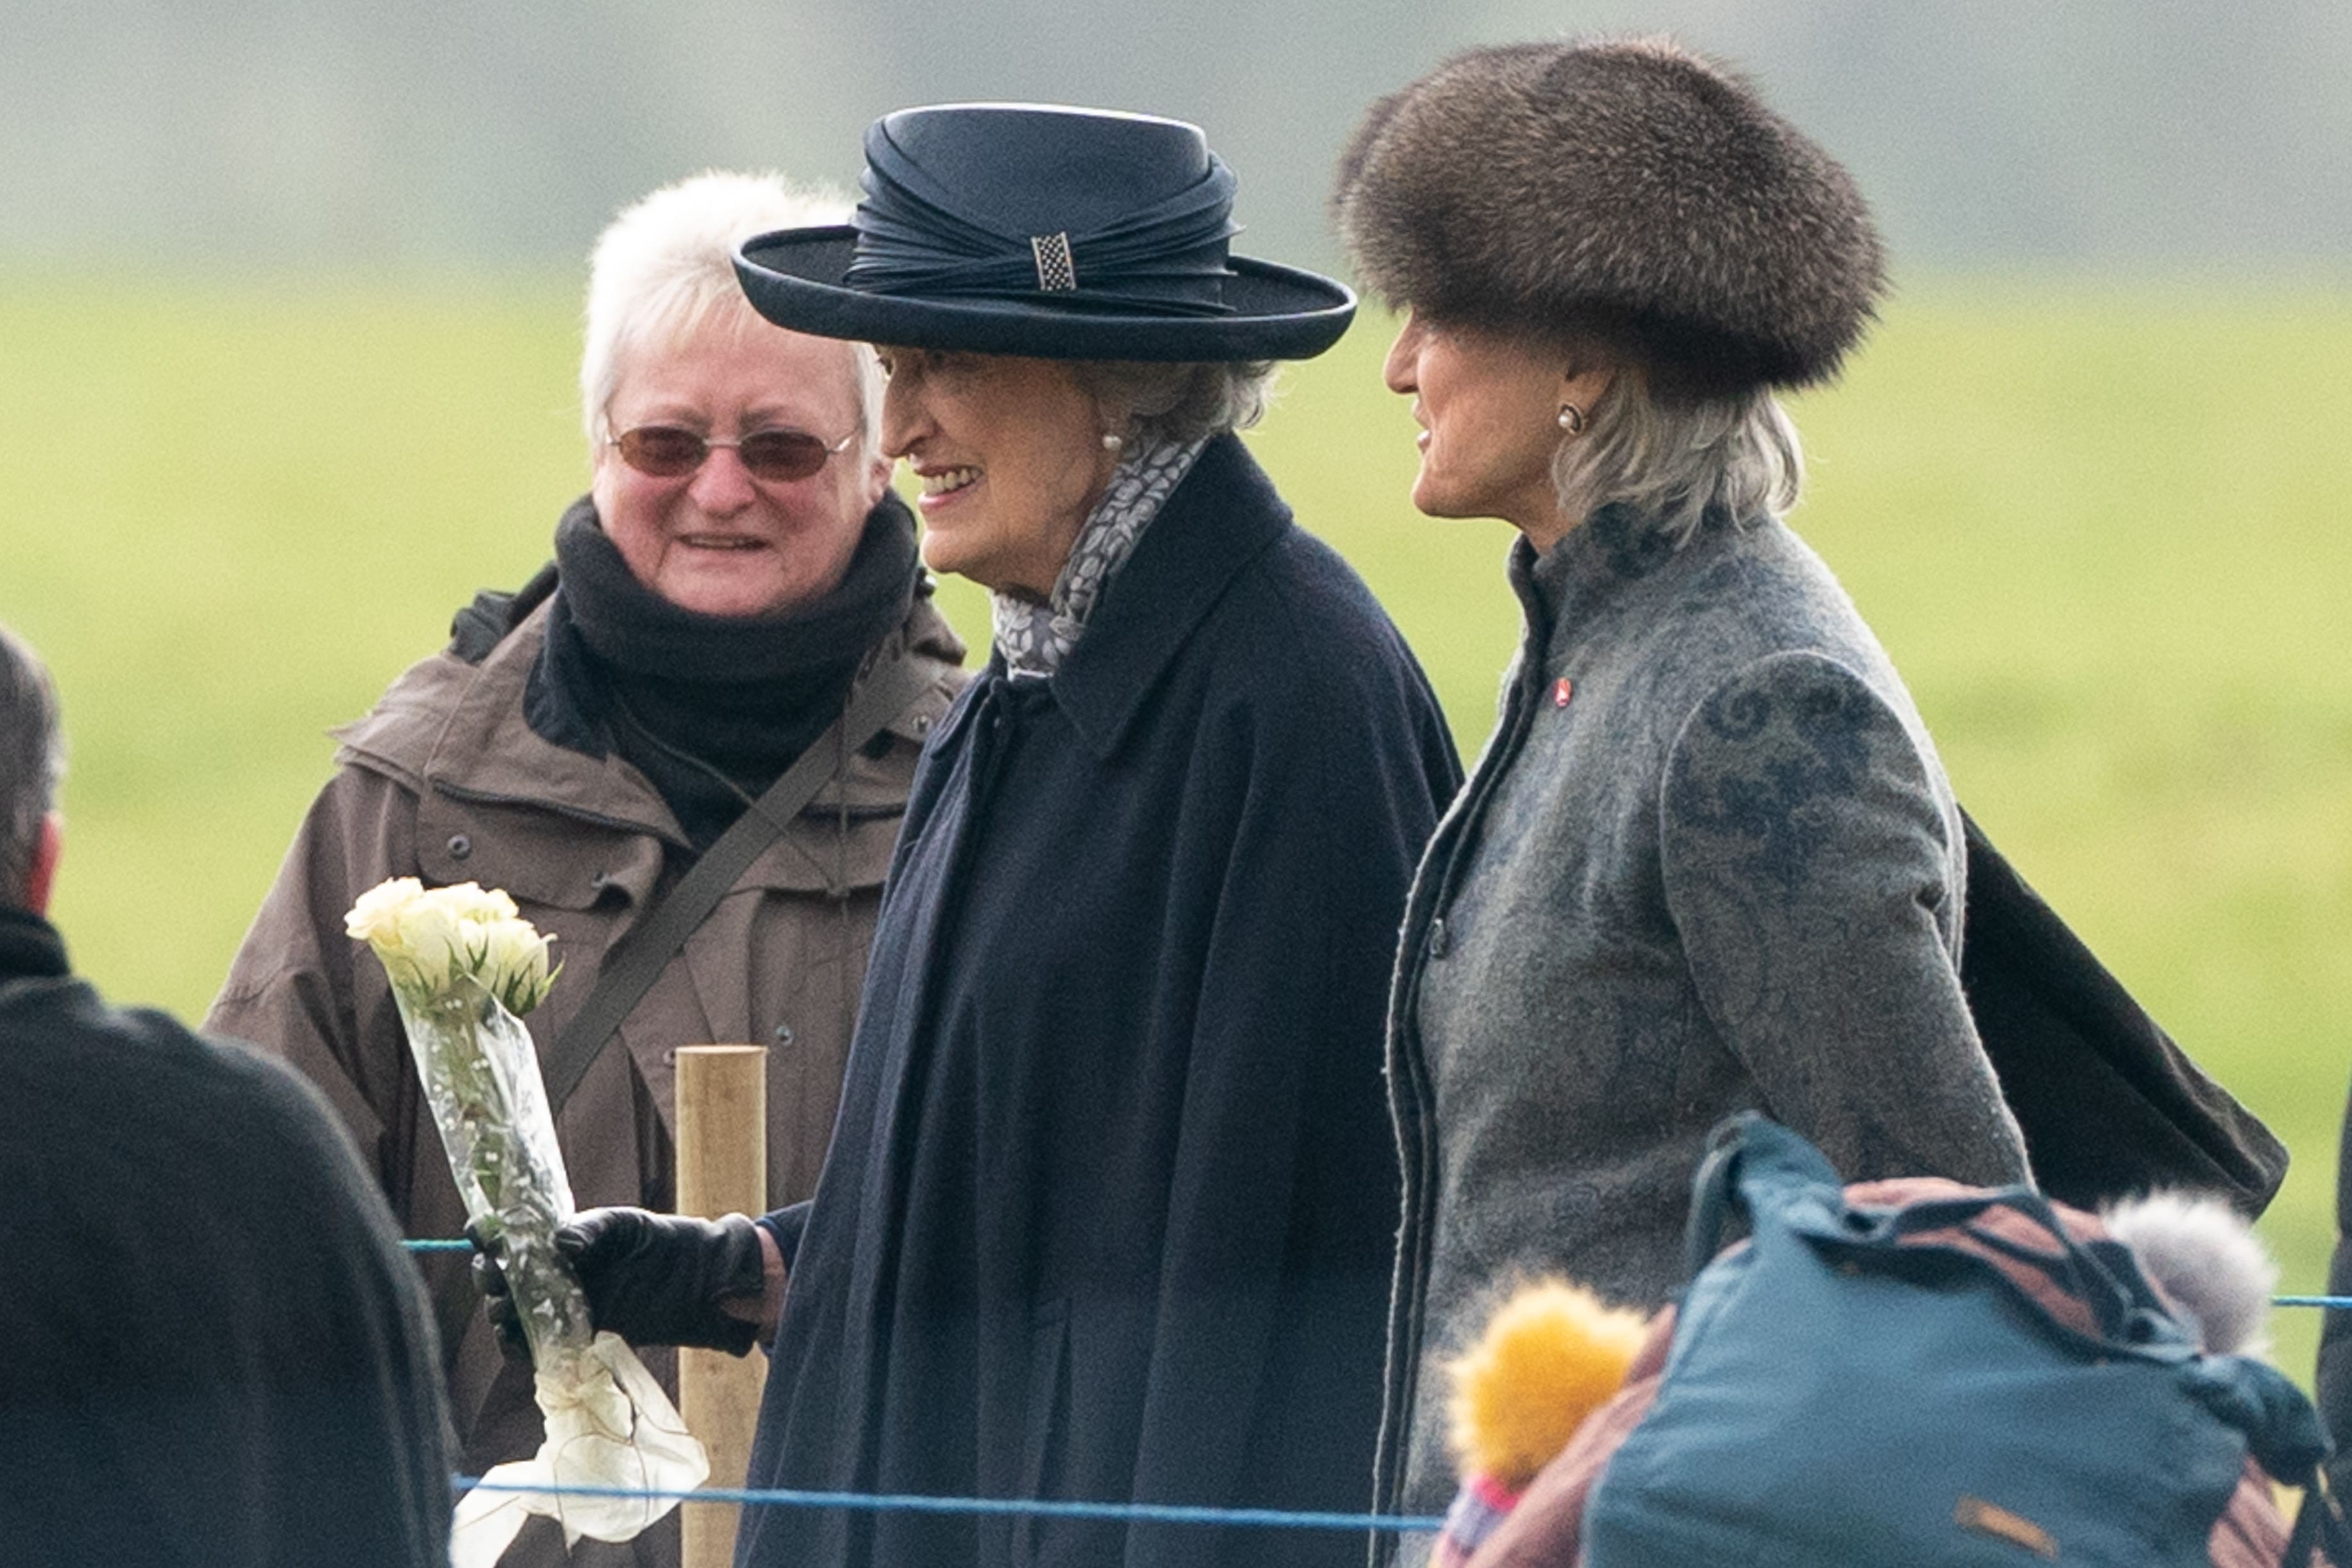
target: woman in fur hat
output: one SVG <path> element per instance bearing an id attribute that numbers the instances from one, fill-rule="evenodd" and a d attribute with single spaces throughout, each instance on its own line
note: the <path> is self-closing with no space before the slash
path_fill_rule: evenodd
<path id="1" fill-rule="evenodd" d="M 1827 380 L 1863 331 L 1884 282 L 1878 238 L 1847 173 L 1726 70 L 1659 39 L 1489 47 L 1465 54 L 1371 109 L 1344 156 L 1334 207 L 1365 282 L 1408 315 L 1385 371 L 1423 429 L 1414 504 L 1432 517 L 1502 517 L 1521 530 L 1508 566 L 1527 625 L 1487 750 L 1425 855 L 1410 901 L 1391 1022 L 1391 1093 L 1405 1155 L 1405 1204 L 1380 1469 L 1382 1504 L 1427 1514 L 1452 1494 L 1435 1378 L 1483 1314 L 1482 1291 L 1516 1273 L 1564 1272 L 1627 1304 L 1657 1305 L 1679 1286 L 1688 1186 L 1708 1130 L 1727 1113 L 1757 1107 L 1798 1128 L 1856 1179 L 1933 1173 L 1983 1186 L 2025 1179 L 2025 1151 L 1972 1023 L 1957 973 L 1965 859 L 1959 812 L 1911 697 L 1826 566 L 1781 524 L 1801 486 L 1799 437 L 1774 393 Z"/>

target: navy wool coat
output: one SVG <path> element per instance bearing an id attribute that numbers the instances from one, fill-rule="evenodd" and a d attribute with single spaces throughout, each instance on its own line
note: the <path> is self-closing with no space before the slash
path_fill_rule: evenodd
<path id="1" fill-rule="evenodd" d="M 1460 771 L 1433 696 L 1403 642 L 1356 576 L 1299 528 L 1238 440 L 1212 441 L 1105 592 L 1082 640 L 1052 679 L 1013 681 L 995 660 L 950 710 L 920 765 L 874 944 L 835 1139 L 812 1205 L 768 1218 L 794 1263 L 751 1470 L 752 1486 L 1359 1511 L 1369 1500 L 1399 1173 L 1381 1080 L 1383 997 L 1410 874 Z M 1360 1563 L 1363 1538 L 1343 1533 L 768 1509 L 745 1514 L 741 1564 Z"/>

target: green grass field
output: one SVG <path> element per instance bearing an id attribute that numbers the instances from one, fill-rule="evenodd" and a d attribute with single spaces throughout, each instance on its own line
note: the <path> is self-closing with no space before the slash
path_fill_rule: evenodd
<path id="1" fill-rule="evenodd" d="M 2293 1145 L 2297 1167 L 2264 1226 L 2294 1289 L 2318 1288 L 2330 1237 L 2334 1138 L 2352 1057 L 2352 295 L 2284 290 L 2223 299 L 2189 291 L 1918 283 L 1904 293 L 1842 387 L 1801 400 L 1812 484 L 1794 523 L 1835 565 L 1913 685 L 1964 800 L 2158 1017 Z M 325 727 L 362 712 L 393 673 L 440 643 L 451 611 L 480 585 L 514 585 L 544 559 L 555 515 L 585 476 L 572 390 L 575 305 L 568 286 L 225 287 L 176 293 L 24 276 L 0 278 L 0 616 L 42 646 L 59 676 L 74 745 L 68 853 L 57 911 L 82 967 L 117 998 L 201 1012 L 331 756 Z M 1404 499 L 1414 460 L 1406 408 L 1377 383 L 1387 324 L 1374 318 L 1329 357 L 1297 370 L 1255 446 L 1307 522 L 1357 562 L 1430 668 L 1466 755 L 1478 746 L 1516 628 L 1499 568 L 1507 528 L 1422 520 Z M 2282 1364 L 2307 1375 L 2314 1318 L 2287 1312 L 2278 1324 Z M 950 584 L 949 610 L 975 640 L 986 626 L 978 594 Z"/>

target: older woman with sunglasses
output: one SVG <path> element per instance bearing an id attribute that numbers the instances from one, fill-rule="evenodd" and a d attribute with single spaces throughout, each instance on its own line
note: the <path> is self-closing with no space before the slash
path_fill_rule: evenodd
<path id="1" fill-rule="evenodd" d="M 639 1214 L 587 1215 L 567 1237 L 601 1323 L 634 1338 L 749 1343 L 752 1318 L 780 1312 L 751 1484 L 892 1493 L 1351 1511 L 1367 1501 L 1395 1208 L 1395 1155 L 1379 1075 L 1382 998 L 1411 865 L 1459 774 L 1433 698 L 1401 638 L 1348 567 L 1297 526 L 1233 430 L 1261 409 L 1271 361 L 1318 353 L 1345 329 L 1354 301 L 1328 279 L 1227 254 L 1233 177 L 1190 125 L 1095 111 L 1002 105 L 902 111 L 868 132 L 866 195 L 854 226 L 793 230 L 749 244 L 740 270 L 757 308 L 786 327 L 884 345 L 883 441 L 920 479 L 926 560 L 992 591 L 995 653 L 930 741 L 892 873 L 834 1147 L 813 1206 L 713 1226 Z M 1359 1563 L 1360 1536 L 1090 1520 L 749 1510 L 738 1562 L 845 1564 Z M 762 1294 L 761 1252 L 791 1270 Z"/>
<path id="2" fill-rule="evenodd" d="M 781 1206 L 811 1194 L 832 1124 L 879 891 L 921 742 L 959 685 L 960 645 L 929 604 L 908 509 L 887 491 L 875 364 L 865 348 L 777 329 L 750 309 L 730 269 L 734 247 L 750 234 L 833 214 L 771 178 L 708 174 L 656 193 L 622 214 L 602 238 L 591 271 L 583 380 L 593 487 L 557 524 L 554 565 L 520 596 L 488 595 L 460 617 L 455 643 L 402 675 L 370 716 L 341 732 L 337 770 L 310 813 L 211 1012 L 210 1026 L 281 1054 L 318 1082 L 342 1113 L 412 1235 L 454 1237 L 465 1219 L 419 1092 L 383 975 L 342 933 L 356 895 L 392 875 L 502 886 L 556 943 L 564 977 L 530 1024 L 553 1077 L 576 1081 L 558 1124 L 579 1202 L 670 1206 L 672 1050 L 694 1042 L 756 1040 L 770 1045 L 769 1197 Z M 536 1449 L 538 1416 L 526 1373 L 499 1357 L 461 1262 L 428 1260 L 467 1471 Z M 561 1532 L 541 1522 L 506 1561 L 562 1559 Z M 675 1558 L 675 1527 L 636 1552 Z M 622 1550 L 583 1542 L 571 1561 Z"/>

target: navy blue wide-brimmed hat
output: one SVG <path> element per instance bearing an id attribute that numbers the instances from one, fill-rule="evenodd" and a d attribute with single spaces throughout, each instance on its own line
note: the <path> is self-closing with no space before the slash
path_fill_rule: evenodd
<path id="1" fill-rule="evenodd" d="M 1309 358 L 1332 345 L 1350 323 L 1356 298 L 1345 286 L 1314 273 L 1229 255 L 1234 177 L 1196 127 L 1167 119 L 1057 106 L 987 103 L 898 110 L 868 128 L 862 199 L 851 225 L 781 230 L 746 241 L 734 264 L 751 303 L 770 321 L 805 333 L 887 345 L 1057 359 L 1215 361 Z"/>

